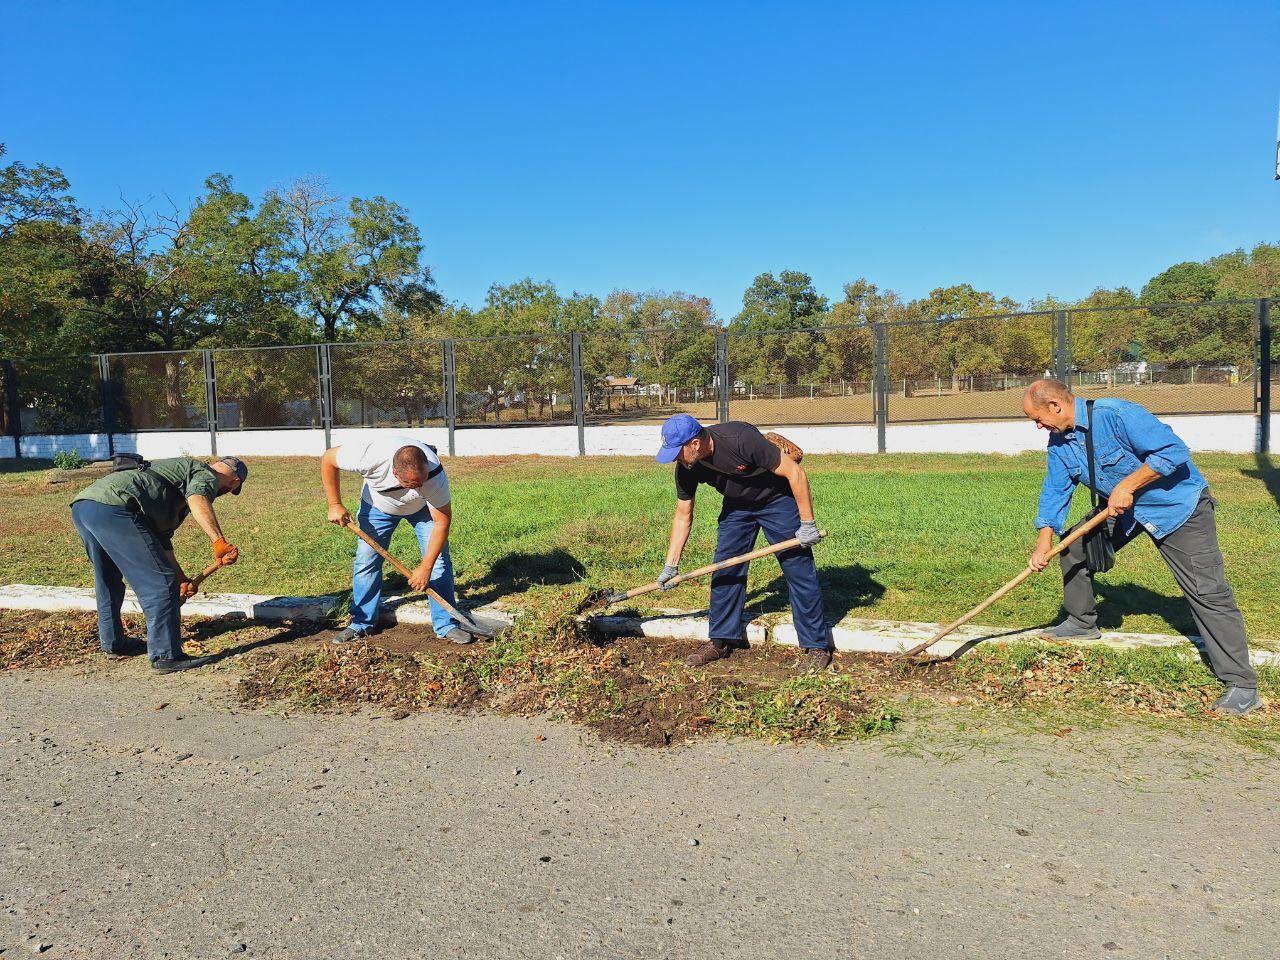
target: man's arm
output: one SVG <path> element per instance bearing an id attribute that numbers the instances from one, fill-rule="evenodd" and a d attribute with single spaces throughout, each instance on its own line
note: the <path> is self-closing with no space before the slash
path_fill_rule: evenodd
<path id="1" fill-rule="evenodd" d="M 452 515 L 451 504 L 446 504 L 439 508 L 428 506 L 433 522 L 433 528 L 420 563 L 412 572 L 409 582 L 410 588 L 416 592 L 423 592 L 428 588 L 431 577 L 431 572 L 447 541 Z"/>
<path id="2" fill-rule="evenodd" d="M 694 498 L 686 500 L 677 499 L 671 527 L 669 542 L 665 563 L 668 567 L 678 567 L 682 553 L 691 532 L 694 504 Z"/>
<path id="3" fill-rule="evenodd" d="M 1047 471 L 1043 482 L 1035 525 L 1038 529 L 1037 541 L 1029 560 L 1029 566 L 1038 571 L 1044 570 L 1048 563 L 1047 554 L 1052 549 L 1054 533 L 1063 533 L 1075 485 L 1062 460 L 1051 446 L 1047 458 Z"/>
<path id="4" fill-rule="evenodd" d="M 327 449 L 320 459 L 320 470 L 322 483 L 328 505 L 328 521 L 341 526 L 351 523 L 351 517 L 342 500 L 340 485 L 340 471 L 337 465 L 337 447 Z"/>
<path id="5" fill-rule="evenodd" d="M 799 464 L 788 456 L 782 455 L 778 465 L 772 472 L 788 480 L 793 496 L 796 501 L 800 518 L 802 523 L 814 523 L 814 515 L 811 492 L 805 471 Z"/>
<path id="6" fill-rule="evenodd" d="M 1108 498 L 1107 510 L 1110 517 L 1117 517 L 1133 507 L 1134 494 L 1143 487 L 1161 478 L 1161 474 L 1144 463 L 1137 469 L 1116 484 Z"/>
<path id="7" fill-rule="evenodd" d="M 191 512 L 197 523 L 212 541 L 214 558 L 229 565 L 235 563 L 238 558 L 238 550 L 227 541 L 222 532 L 210 501 L 204 495 L 194 494 L 186 499 Z"/>

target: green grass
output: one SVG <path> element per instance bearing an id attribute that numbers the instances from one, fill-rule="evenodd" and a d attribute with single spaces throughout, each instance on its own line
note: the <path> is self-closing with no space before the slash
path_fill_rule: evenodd
<path id="1" fill-rule="evenodd" d="M 817 550 L 829 612 L 891 619 L 947 620 L 959 615 L 1022 568 L 1033 539 L 1031 524 L 1043 468 L 1042 453 L 1015 457 L 949 455 L 811 456 L 805 462 L 813 484 L 819 522 L 831 535 Z M 448 460 L 455 499 L 454 556 L 463 595 L 471 603 L 516 596 L 532 584 L 578 582 L 618 589 L 650 581 L 662 565 L 673 502 L 671 471 L 642 458 L 496 458 Z M 210 589 L 275 594 L 324 594 L 349 588 L 354 539 L 327 523 L 314 458 L 255 459 L 244 496 L 219 499 L 217 509 L 229 538 L 242 549 L 242 561 L 210 581 Z M 1219 500 L 1218 521 L 1229 576 L 1253 637 L 1280 639 L 1280 509 L 1280 468 L 1251 456 L 1203 455 L 1196 458 Z M 68 508 L 75 489 L 44 486 L 44 464 L 23 464 L 0 471 L 0 581 L 89 586 L 92 573 L 70 523 Z M 1185 602 L 1152 544 L 1144 538 L 1122 551 L 1115 569 L 1099 579 L 1104 628 L 1157 632 L 1194 630 Z M 982 616 L 986 624 L 1024 626 L 1047 622 L 1059 612 L 1060 584 L 1053 573 L 1035 579 Z M 753 564 L 748 605 L 752 615 L 786 610 L 786 592 L 774 562 Z M 710 561 L 719 496 L 703 488 L 684 568 Z M 190 521 L 176 539 L 179 557 L 192 573 L 211 560 L 207 543 Z M 661 596 L 659 604 L 694 608 L 706 604 L 705 580 Z M 391 549 L 411 563 L 418 555 L 412 535 L 402 527 Z M 359 484 L 346 476 L 347 501 L 354 506 Z"/>

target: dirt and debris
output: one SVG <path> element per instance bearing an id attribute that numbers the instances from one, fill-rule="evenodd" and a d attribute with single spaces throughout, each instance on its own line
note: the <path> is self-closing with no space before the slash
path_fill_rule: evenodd
<path id="1" fill-rule="evenodd" d="M 347 711 L 369 708 L 397 720 L 424 709 L 483 710 L 567 720 L 587 726 L 606 739 L 653 746 L 678 744 L 709 733 L 783 741 L 836 742 L 895 730 L 905 712 L 954 707 L 1028 714 L 1054 736 L 1067 736 L 1081 724 L 1115 717 L 1204 718 L 1221 688 L 1199 661 L 1167 650 L 1118 651 L 1045 643 L 984 645 L 959 660 L 912 661 L 872 654 L 837 654 L 833 671 L 798 675 L 799 650 L 766 644 L 743 650 L 704 669 L 688 669 L 682 661 L 699 643 L 641 638 L 604 639 L 572 615 L 584 599 L 581 589 L 542 593 L 504 637 L 463 646 L 442 641 L 429 628 L 407 625 L 385 630 L 361 643 L 331 644 L 326 639 L 331 627 L 241 624 L 230 620 L 198 621 L 183 625 L 187 652 L 219 654 L 237 667 L 236 697 L 245 705 L 281 704 L 294 710 Z M 0 627 L 0 668 L 56 667 L 81 663 L 97 655 L 96 618 L 91 614 L 19 614 Z M 1280 711 L 1270 708 L 1235 724 L 1257 738 L 1280 740 Z M 1260 671 L 1264 698 L 1280 698 L 1280 670 Z M 142 631 L 141 618 L 129 618 L 131 636 Z"/>

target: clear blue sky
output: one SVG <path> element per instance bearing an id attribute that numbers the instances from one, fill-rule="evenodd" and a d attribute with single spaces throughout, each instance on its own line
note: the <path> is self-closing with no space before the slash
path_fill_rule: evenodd
<path id="1" fill-rule="evenodd" d="M 962 280 L 1016 298 L 1085 295 L 1094 285 L 1138 284 L 1168 264 L 1280 237 L 1280 184 L 1272 181 L 1279 79 L 1280 3 L 781 3 L 236 3 L 9 3 L 0 16 L 0 135 L 14 159 L 60 164 L 87 206 L 166 195 L 186 205 L 211 171 L 228 172 L 250 195 L 302 175 L 323 174 L 342 195 L 383 194 L 406 205 L 426 236 L 427 258 L 446 297 L 477 304 L 491 281 L 552 279 L 561 290 L 677 289 L 711 296 L 721 317 L 737 312 L 743 288 L 762 270 L 808 271 L 828 296 L 859 275 L 913 297 Z"/>

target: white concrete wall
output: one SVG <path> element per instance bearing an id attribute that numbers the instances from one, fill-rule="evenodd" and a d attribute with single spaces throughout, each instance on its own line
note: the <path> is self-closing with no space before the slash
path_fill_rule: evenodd
<path id="1" fill-rule="evenodd" d="M 16 455 L 15 445 L 12 437 L 5 436 L 0 438 L 0 459 L 13 459 Z"/>
<path id="2" fill-rule="evenodd" d="M 1014 454 L 1045 449 L 1046 435 L 1027 421 L 890 424 L 885 432 L 888 452 Z M 576 427 L 559 425 L 543 427 L 495 427 L 460 429 L 454 432 L 457 456 L 540 454 L 546 456 L 575 456 L 578 452 Z M 1249 413 L 1200 416 L 1170 416 L 1162 418 L 1195 451 L 1253 453 L 1257 421 Z M 246 456 L 318 456 L 325 448 L 324 433 L 320 429 L 223 431 L 217 434 L 217 453 Z M 873 425 L 776 427 L 809 453 L 875 453 L 876 431 Z M 659 446 L 658 424 L 586 426 L 584 437 L 587 454 L 652 456 Z M 115 445 L 118 451 L 135 451 L 149 458 L 185 455 L 210 456 L 207 431 L 116 434 Z M 107 457 L 107 437 L 103 434 L 21 437 L 21 456 L 49 458 L 59 450 L 74 449 L 89 460 Z M 426 441 L 448 453 L 448 433 L 444 427 L 387 429 Z M 335 445 L 382 428 L 336 428 L 331 433 Z M 13 457 L 12 439 L 0 437 L 0 457 Z"/>

